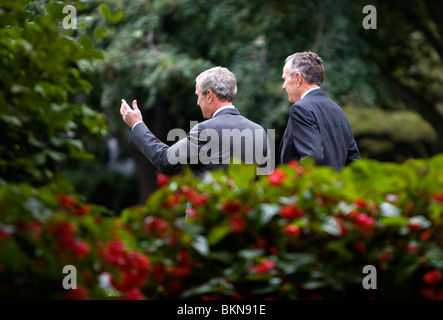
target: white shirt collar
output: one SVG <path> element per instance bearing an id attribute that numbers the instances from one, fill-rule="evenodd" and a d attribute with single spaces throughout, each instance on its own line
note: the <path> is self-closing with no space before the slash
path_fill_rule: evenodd
<path id="1" fill-rule="evenodd" d="M 302 99 L 304 97 L 310 92 L 317 89 L 320 89 L 320 87 L 315 87 L 313 88 L 312 88 L 308 90 L 303 93 L 300 99 Z"/>
<path id="2" fill-rule="evenodd" d="M 220 108 L 214 112 L 213 116 L 211 117 L 213 118 L 221 111 L 227 109 L 235 109 L 235 107 L 231 104 L 232 105 L 227 105 Z"/>

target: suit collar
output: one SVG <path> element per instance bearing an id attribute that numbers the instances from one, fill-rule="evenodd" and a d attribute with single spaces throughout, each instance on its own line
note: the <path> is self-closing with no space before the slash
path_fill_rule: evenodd
<path id="1" fill-rule="evenodd" d="M 314 87 L 316 88 L 312 88 L 308 90 L 304 93 L 303 94 L 301 98 L 300 99 L 300 100 L 304 98 L 306 96 L 310 94 L 316 94 L 321 92 L 321 93 L 323 92 L 320 87 Z"/>
<path id="2" fill-rule="evenodd" d="M 214 116 L 212 117 L 214 118 L 220 116 L 218 115 L 227 114 L 239 115 L 240 113 L 235 107 L 233 108 L 229 108 L 221 110 Z"/>

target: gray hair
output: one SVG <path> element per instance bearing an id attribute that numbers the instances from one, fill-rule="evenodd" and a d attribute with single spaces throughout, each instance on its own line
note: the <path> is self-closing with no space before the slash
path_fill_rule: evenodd
<path id="1" fill-rule="evenodd" d="M 291 77 L 293 77 L 297 71 L 300 73 L 308 84 L 316 84 L 320 86 L 324 79 L 325 70 L 324 69 L 323 61 L 315 52 L 306 51 L 302 52 L 295 53 L 287 57 L 284 64 L 291 62 L 288 64 Z"/>
<path id="2" fill-rule="evenodd" d="M 237 88 L 235 75 L 230 71 L 226 68 L 222 67 L 214 67 L 203 72 L 196 78 L 196 82 L 199 90 L 203 95 L 207 94 L 208 90 L 212 91 L 220 101 L 227 101 L 232 102 L 237 92 Z"/>

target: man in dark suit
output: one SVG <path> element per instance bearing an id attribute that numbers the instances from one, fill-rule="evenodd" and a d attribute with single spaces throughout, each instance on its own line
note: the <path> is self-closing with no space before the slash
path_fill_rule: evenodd
<path id="1" fill-rule="evenodd" d="M 283 76 L 284 82 L 282 88 L 287 92 L 289 101 L 293 103 L 289 113 L 289 118 L 280 147 L 280 163 L 286 163 L 292 160 L 302 160 L 307 157 L 312 157 L 317 165 L 329 166 L 338 171 L 355 160 L 361 157 L 349 122 L 343 110 L 326 95 L 320 87 L 324 78 L 324 71 L 323 60 L 314 52 L 300 52 L 287 57 L 283 70 Z"/>
<path id="2" fill-rule="evenodd" d="M 170 147 L 161 141 L 151 132 L 143 121 L 135 99 L 132 103 L 133 110 L 123 98 L 120 112 L 126 124 L 132 128 L 129 137 L 129 143 L 142 152 L 158 170 L 165 171 L 174 170 L 184 165 L 188 165 L 195 174 L 199 175 L 206 171 L 224 168 L 231 163 L 258 164 L 257 174 L 269 174 L 274 168 L 274 161 L 270 146 L 270 141 L 264 128 L 242 116 L 232 103 L 237 91 L 236 79 L 234 74 L 225 68 L 217 67 L 205 71 L 196 78 L 196 88 L 195 93 L 198 97 L 197 103 L 200 107 L 204 118 L 209 119 L 192 127 L 191 131 L 187 134 L 181 129 L 172 129 L 168 137 L 180 138 L 177 142 Z"/>

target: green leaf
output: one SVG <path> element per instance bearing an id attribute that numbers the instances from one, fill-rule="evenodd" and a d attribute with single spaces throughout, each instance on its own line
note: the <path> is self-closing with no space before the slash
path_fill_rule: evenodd
<path id="1" fill-rule="evenodd" d="M 105 37 L 107 34 L 107 29 L 103 27 L 99 28 L 97 28 L 94 32 L 94 36 L 97 40 L 98 39 Z"/>
<path id="2" fill-rule="evenodd" d="M 22 250 L 13 237 L 9 237 L 4 239 L 0 242 L 0 261 L 6 269 L 10 269 L 16 272 L 24 271 L 26 267 L 35 265 L 34 264 L 33 260 L 29 258 L 26 254 L 24 254 Z"/>
<path id="3" fill-rule="evenodd" d="M 230 164 L 228 167 L 228 176 L 234 180 L 235 182 L 235 186 L 239 187 L 241 188 L 250 186 L 253 182 L 253 181 L 256 177 L 256 170 L 257 166 L 256 165 L 234 164 Z"/>
<path id="4" fill-rule="evenodd" d="M 398 227 L 406 225 L 409 223 L 409 219 L 407 217 L 401 216 L 389 216 L 385 217 L 382 217 L 380 220 L 381 225 L 386 226 L 398 226 Z"/>
<path id="5" fill-rule="evenodd" d="M 198 286 L 194 287 L 191 288 L 183 292 L 181 295 L 182 298 L 187 298 L 207 293 L 225 291 L 226 289 L 226 280 L 220 277 L 216 277 L 218 278 L 213 278 L 206 282 Z"/>
<path id="6" fill-rule="evenodd" d="M 203 256 L 207 256 L 209 253 L 209 245 L 207 239 L 203 236 L 198 236 L 193 240 L 192 245 L 192 247 Z"/>
<path id="7" fill-rule="evenodd" d="M 212 228 L 209 232 L 208 237 L 208 241 L 210 245 L 214 245 L 220 242 L 226 235 L 230 233 L 231 229 L 231 227 L 230 226 L 222 225 L 220 226 L 216 226 Z"/>
<path id="8" fill-rule="evenodd" d="M 122 11 L 120 11 L 114 14 L 112 14 L 110 10 L 106 4 L 101 4 L 99 8 L 101 13 L 106 19 L 107 20 L 112 23 L 116 23 L 118 22 L 124 17 L 125 13 Z"/>
<path id="9" fill-rule="evenodd" d="M 86 49 L 92 49 L 94 45 L 94 44 L 90 37 L 86 35 L 82 35 L 79 40 L 79 43 Z"/>
<path id="10" fill-rule="evenodd" d="M 195 225 L 186 221 L 186 218 L 176 218 L 174 222 L 176 227 L 181 230 L 192 235 L 197 234 L 202 231 L 202 227 Z"/>
<path id="11" fill-rule="evenodd" d="M 264 203 L 266 204 L 260 204 L 258 208 L 253 210 L 250 214 L 251 219 L 258 222 L 260 226 L 262 226 L 268 223 L 274 216 L 278 214 L 280 207 L 278 204 L 268 204 Z"/>

